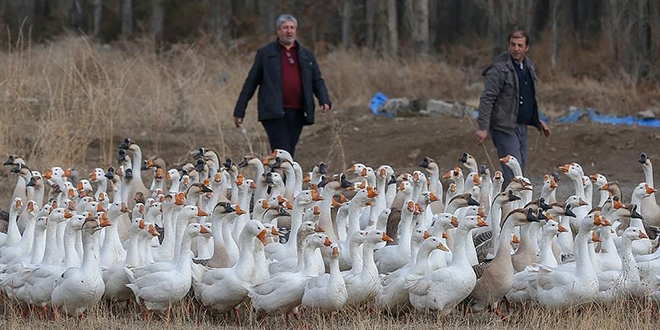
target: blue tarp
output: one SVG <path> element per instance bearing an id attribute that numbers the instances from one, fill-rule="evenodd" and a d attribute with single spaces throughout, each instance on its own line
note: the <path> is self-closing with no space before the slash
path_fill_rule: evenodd
<path id="1" fill-rule="evenodd" d="M 598 114 L 595 109 L 589 108 L 587 110 L 581 109 L 570 110 L 566 115 L 551 120 L 542 113 L 540 112 L 541 120 L 545 122 L 564 123 L 571 123 L 579 121 L 584 117 L 593 122 L 605 124 L 620 125 L 636 125 L 648 127 L 656 127 L 660 128 L 660 119 L 646 119 L 630 116 L 618 117 Z M 385 115 L 391 118 L 392 114 L 378 110 L 383 106 L 388 99 L 387 96 L 380 92 L 377 92 L 371 100 L 370 107 L 374 115 Z M 475 118 L 478 118 L 478 110 L 474 110 L 471 115 Z"/>
<path id="2" fill-rule="evenodd" d="M 370 108 L 373 114 L 377 116 L 382 116 L 393 117 L 393 114 L 385 112 L 386 111 L 379 111 L 381 107 L 385 104 L 388 99 L 386 95 L 381 92 L 377 92 L 372 98 L 370 104 Z"/>

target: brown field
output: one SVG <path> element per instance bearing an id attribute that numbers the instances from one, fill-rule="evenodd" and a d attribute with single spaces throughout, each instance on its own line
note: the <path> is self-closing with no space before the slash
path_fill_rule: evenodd
<path id="1" fill-rule="evenodd" d="M 66 38 L 51 44 L 30 45 L 19 43 L 0 54 L 0 155 L 17 154 L 25 158 L 31 168 L 43 171 L 49 166 L 74 167 L 84 175 L 94 168 L 114 165 L 118 146 L 126 136 L 139 142 L 145 156 L 160 155 L 173 167 L 192 160 L 188 152 L 202 146 L 217 150 L 221 157 L 238 159 L 247 154 L 267 154 L 268 146 L 263 130 L 256 120 L 256 100 L 251 101 L 244 131 L 235 129 L 232 122 L 233 107 L 254 55 L 247 49 L 241 53 L 219 49 L 203 40 L 193 45 L 179 45 L 155 55 L 149 42 L 98 46 L 78 38 Z M 490 57 L 486 47 L 457 47 L 436 58 L 410 57 L 394 59 L 362 51 L 318 53 L 318 58 L 334 104 L 332 113 L 318 116 L 317 125 L 306 128 L 296 154 L 303 168 L 310 169 L 313 164 L 322 161 L 328 163 L 330 172 L 340 172 L 355 161 L 374 166 L 388 163 L 398 172 L 414 170 L 424 156 L 432 157 L 447 170 L 459 164 L 458 159 L 463 152 L 470 152 L 482 163 L 498 168 L 494 149 L 490 142 L 484 148 L 473 143 L 473 122 L 466 118 L 442 117 L 374 118 L 366 106 L 375 92 L 381 91 L 391 97 L 428 98 L 471 104 L 478 102 L 482 81 L 479 71 Z M 489 314 L 464 316 L 460 311 L 441 319 L 417 315 L 395 318 L 368 310 L 350 311 L 331 319 L 308 312 L 304 318 L 309 328 L 384 329 L 478 328 L 649 328 L 658 326 L 657 308 L 646 302 L 621 301 L 609 306 L 585 306 L 551 311 L 535 306 L 513 310 L 507 323 Z M 551 124 L 554 135 L 547 140 L 532 132 L 529 140 L 531 161 L 526 172 L 534 181 L 565 163 L 578 161 L 588 175 L 598 172 L 620 182 L 629 201 L 629 191 L 645 177 L 636 160 L 641 152 L 647 152 L 652 160 L 660 158 L 660 129 L 624 126 L 610 126 L 581 122 L 576 124 Z M 633 82 L 606 58 L 597 57 L 598 49 L 592 49 L 591 55 L 571 52 L 566 46 L 558 68 L 550 71 L 548 57 L 541 42 L 533 48 L 531 54 L 541 72 L 538 96 L 542 107 L 551 118 L 564 114 L 570 105 L 595 108 L 605 114 L 630 115 L 659 104 L 660 90 L 655 84 Z M 163 328 L 163 323 L 157 319 L 145 325 L 134 308 L 116 314 L 100 306 L 81 321 L 81 328 L 116 329 L 140 329 Z M 177 306 L 169 328 L 176 329 L 233 327 L 234 320 L 200 314 L 199 306 Z M 63 329 L 75 326 L 75 320 L 47 321 L 20 318 L 18 311 L 5 302 L 0 307 L 0 329 L 44 328 Z M 7 210 L 16 178 L 6 166 L 0 169 L 0 208 Z M 260 327 L 250 313 L 242 315 L 244 326 L 251 328 L 286 328 L 281 318 L 268 318 Z M 559 199 L 567 196 L 572 188 L 566 179 L 560 183 Z"/>

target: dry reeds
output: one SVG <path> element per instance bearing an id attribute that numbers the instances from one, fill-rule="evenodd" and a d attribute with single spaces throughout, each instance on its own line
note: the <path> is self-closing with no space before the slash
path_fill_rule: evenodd
<path id="1" fill-rule="evenodd" d="M 439 329 L 570 329 L 578 330 L 587 329 L 645 329 L 654 328 L 660 325 L 657 315 L 657 306 L 645 300 L 629 298 L 621 299 L 606 305 L 594 303 L 566 308 L 550 309 L 544 308 L 535 303 L 528 303 L 523 306 L 512 306 L 504 312 L 508 315 L 504 320 L 490 312 L 476 313 L 465 313 L 459 308 L 444 318 L 434 314 L 406 313 L 394 316 L 366 307 L 347 307 L 341 312 L 330 315 L 321 314 L 310 310 L 302 310 L 301 320 L 297 321 L 291 317 L 288 324 L 283 316 L 270 316 L 260 322 L 256 321 L 256 316 L 248 306 L 241 307 L 240 314 L 242 329 L 280 329 L 296 327 L 314 329 L 376 329 L 383 330 L 406 329 L 424 330 Z M 180 302 L 173 305 L 170 321 L 166 321 L 160 316 L 155 315 L 146 323 L 142 321 L 139 312 L 135 306 L 125 309 L 111 311 L 105 304 L 98 305 L 86 313 L 80 324 L 80 328 L 91 329 L 138 329 L 142 330 L 167 328 L 172 329 L 224 329 L 237 328 L 237 320 L 231 315 L 218 315 L 206 311 L 194 302 Z M 6 301 L 0 310 L 0 318 L 4 329 L 46 328 L 53 329 L 68 329 L 76 326 L 77 320 L 73 318 L 56 321 L 49 319 L 44 320 L 28 313 L 28 318 L 21 317 Z"/>

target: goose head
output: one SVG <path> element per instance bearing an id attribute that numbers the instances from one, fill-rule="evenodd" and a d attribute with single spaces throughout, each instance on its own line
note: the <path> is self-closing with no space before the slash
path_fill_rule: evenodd
<path id="1" fill-rule="evenodd" d="M 650 186 L 645 182 L 641 182 L 643 183 L 640 183 L 634 188 L 633 193 L 633 198 L 635 198 L 639 200 L 652 196 L 658 190 Z"/>
<path id="2" fill-rule="evenodd" d="M 452 205 L 458 208 L 469 206 L 478 206 L 480 205 L 478 201 L 477 201 L 473 198 L 472 197 L 470 193 L 467 193 L 463 194 L 457 195 L 452 198 L 448 204 L 448 205 Z"/>
<path id="3" fill-rule="evenodd" d="M 477 215 L 468 215 L 470 216 L 466 216 L 459 220 L 459 224 L 458 225 L 457 230 L 462 231 L 468 231 L 475 228 L 482 227 L 487 227 L 488 225 L 483 219 L 481 216 Z"/>
<path id="4" fill-rule="evenodd" d="M 385 241 L 386 242 L 392 242 L 393 240 L 392 238 L 387 235 L 384 231 L 378 230 L 371 230 L 373 231 L 369 231 L 365 239 L 365 243 L 370 242 L 368 243 L 375 244 Z"/>
<path id="5" fill-rule="evenodd" d="M 584 176 L 584 172 L 580 164 L 579 164 L 575 162 L 572 163 L 563 165 L 557 168 L 560 170 L 570 178 L 574 180 L 576 180 L 580 179 Z"/>
<path id="6" fill-rule="evenodd" d="M 305 244 L 307 248 L 315 249 L 318 248 L 324 247 L 328 247 L 332 245 L 332 242 L 326 234 L 320 233 L 314 233 L 316 234 L 309 235 L 305 240 Z"/>
<path id="7" fill-rule="evenodd" d="M 562 232 L 567 232 L 567 229 L 560 224 L 554 220 L 547 220 L 546 224 L 543 226 L 542 231 L 542 235 L 546 237 L 552 237 L 557 235 Z"/>
<path id="8" fill-rule="evenodd" d="M 580 221 L 579 226 L 579 233 L 592 231 L 596 229 L 600 226 L 609 226 L 610 224 L 608 220 L 604 217 L 600 215 L 600 212 L 593 212 L 588 214 Z"/>
<path id="9" fill-rule="evenodd" d="M 411 241 L 414 243 L 418 244 L 430 236 L 429 232 L 426 229 L 418 227 L 413 230 L 413 231 L 411 235 Z"/>
<path id="10" fill-rule="evenodd" d="M 651 160 L 648 158 L 647 154 L 643 152 L 643 154 L 642 152 L 638 161 L 643 167 L 647 167 L 651 166 Z"/>
<path id="11" fill-rule="evenodd" d="M 501 225 L 504 226 L 504 224 L 508 222 L 513 221 L 514 226 L 522 226 L 527 224 L 531 222 L 537 222 L 540 220 L 538 216 L 533 208 L 520 208 L 511 211 L 504 220 Z"/>
<path id="12" fill-rule="evenodd" d="M 589 176 L 590 180 L 595 187 L 599 189 L 601 189 L 607 182 L 607 180 L 605 176 L 601 174 L 597 173 L 598 174 L 593 174 Z"/>
<path id="13" fill-rule="evenodd" d="M 432 251 L 436 249 L 439 249 L 446 252 L 450 252 L 450 250 L 443 244 L 441 239 L 435 236 L 429 236 L 423 240 L 420 245 L 419 250 L 422 251 L 428 251 L 428 252 Z"/>
<path id="14" fill-rule="evenodd" d="M 17 155 L 13 154 L 9 154 L 8 157 L 8 159 L 2 164 L 5 165 L 10 166 L 14 166 L 18 164 L 26 165 L 25 161 L 20 157 Z"/>
<path id="15" fill-rule="evenodd" d="M 473 156 L 468 153 L 463 153 L 462 157 L 458 160 L 463 164 L 463 166 L 471 172 L 478 173 L 478 166 L 476 160 Z"/>
<path id="16" fill-rule="evenodd" d="M 431 227 L 433 228 L 435 233 L 440 232 L 444 232 L 450 229 L 458 227 L 459 222 L 457 217 L 449 213 L 439 213 L 433 215 Z"/>
<path id="17" fill-rule="evenodd" d="M 644 233 L 642 229 L 635 227 L 628 227 L 623 233 L 621 237 L 623 238 L 621 239 L 626 239 L 631 241 L 648 238 L 648 236 Z"/>
<path id="18" fill-rule="evenodd" d="M 499 161 L 511 169 L 515 171 L 517 169 L 521 168 L 520 164 L 517 158 L 511 155 L 506 155 L 508 156 L 499 159 Z"/>

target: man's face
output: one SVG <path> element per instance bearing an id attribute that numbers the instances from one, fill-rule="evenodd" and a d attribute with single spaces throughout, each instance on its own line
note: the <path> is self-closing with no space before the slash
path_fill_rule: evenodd
<path id="1" fill-rule="evenodd" d="M 285 45 L 293 45 L 297 35 L 296 27 L 293 21 L 285 21 L 279 28 L 277 31 L 277 35 L 280 42 Z"/>
<path id="2" fill-rule="evenodd" d="M 512 37 L 509 41 L 509 45 L 508 50 L 512 57 L 518 61 L 520 61 L 524 58 L 526 54 L 529 49 L 529 45 L 526 44 L 526 38 L 518 38 Z"/>

